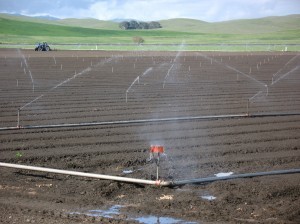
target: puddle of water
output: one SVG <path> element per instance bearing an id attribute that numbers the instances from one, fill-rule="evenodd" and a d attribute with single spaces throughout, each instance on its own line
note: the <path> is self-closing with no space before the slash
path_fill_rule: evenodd
<path id="1" fill-rule="evenodd" d="M 120 213 L 120 208 L 124 207 L 120 205 L 115 205 L 113 206 L 107 210 L 89 210 L 87 214 L 86 215 L 90 216 L 99 217 L 99 216 L 107 218 L 112 218 L 116 215 L 119 215 Z"/>
<path id="2" fill-rule="evenodd" d="M 142 224 L 197 224 L 197 222 L 190 222 L 179 219 L 177 219 L 169 217 L 165 217 L 147 216 L 135 217 L 137 216 L 132 216 L 126 219 L 127 220 L 134 220 L 139 222 Z M 118 219 L 116 216 L 121 214 L 120 209 L 125 206 L 119 205 L 115 205 L 106 210 L 89 210 L 86 212 L 73 212 L 69 214 L 83 214 L 89 216 L 95 217 L 114 218 Z"/>
<path id="3" fill-rule="evenodd" d="M 196 222 L 188 222 L 178 219 L 176 219 L 168 217 L 161 217 L 149 216 L 146 216 L 133 219 L 143 224 L 196 224 Z"/>
<path id="4" fill-rule="evenodd" d="M 205 196 L 201 196 L 201 198 L 207 200 L 211 201 L 216 199 L 217 198 L 211 195 L 207 195 Z"/>
<path id="5" fill-rule="evenodd" d="M 217 177 L 224 177 L 229 176 L 233 174 L 233 172 L 224 173 L 220 172 L 222 173 L 213 174 Z"/>

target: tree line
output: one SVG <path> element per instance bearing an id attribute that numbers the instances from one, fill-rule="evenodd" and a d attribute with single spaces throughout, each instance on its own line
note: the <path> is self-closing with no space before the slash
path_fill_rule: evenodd
<path id="1" fill-rule="evenodd" d="M 155 29 L 162 28 L 161 24 L 158 22 L 153 21 L 148 23 L 146 22 L 140 22 L 133 20 L 129 21 L 124 21 L 120 23 L 119 22 L 119 27 L 122 29 L 126 30 L 131 29 Z"/>

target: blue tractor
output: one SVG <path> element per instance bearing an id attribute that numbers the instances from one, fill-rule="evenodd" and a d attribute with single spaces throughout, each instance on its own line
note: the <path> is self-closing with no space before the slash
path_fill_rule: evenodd
<path id="1" fill-rule="evenodd" d="M 51 49 L 49 45 L 48 46 L 47 42 L 42 42 L 44 43 L 38 43 L 35 48 L 35 51 L 51 51 Z"/>

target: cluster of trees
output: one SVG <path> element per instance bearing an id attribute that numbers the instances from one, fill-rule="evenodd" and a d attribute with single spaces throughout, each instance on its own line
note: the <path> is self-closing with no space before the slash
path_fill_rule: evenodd
<path id="1" fill-rule="evenodd" d="M 148 23 L 146 22 L 140 22 L 133 20 L 129 21 L 124 21 L 119 24 L 119 26 L 120 28 L 125 30 L 132 29 L 153 29 L 162 28 L 161 24 L 159 22 L 155 22 L 153 21 Z"/>

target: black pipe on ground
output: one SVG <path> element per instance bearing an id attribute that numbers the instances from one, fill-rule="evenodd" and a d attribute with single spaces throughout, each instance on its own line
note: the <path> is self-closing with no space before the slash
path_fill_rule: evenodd
<path id="1" fill-rule="evenodd" d="M 192 179 L 179 181 L 174 181 L 171 186 L 177 186 L 189 184 L 202 184 L 217 181 L 228 180 L 242 178 L 250 178 L 263 176 L 276 175 L 291 174 L 300 173 L 300 169 L 292 169 L 288 170 L 280 170 L 263 172 L 251 173 L 239 174 L 221 177 L 209 177 L 196 179 Z"/>
<path id="2" fill-rule="evenodd" d="M 111 125 L 134 124 L 145 123 L 162 122 L 166 122 L 196 120 L 210 120 L 223 119 L 246 118 L 266 117 L 283 116 L 299 116 L 300 114 L 300 113 L 267 113 L 265 114 L 240 114 L 218 115 L 211 115 L 203 116 L 168 118 L 149 119 L 131 120 L 108 121 L 98 122 L 75 123 L 62 124 L 46 125 L 30 125 L 26 126 L 8 127 L 4 127 L 0 128 L 0 131 L 14 130 L 25 129 L 34 129 L 51 128 L 55 128 L 78 127 L 90 126 L 107 125 Z"/>

